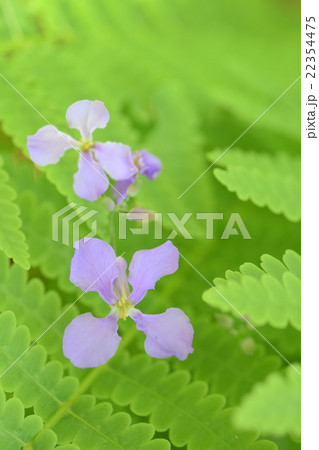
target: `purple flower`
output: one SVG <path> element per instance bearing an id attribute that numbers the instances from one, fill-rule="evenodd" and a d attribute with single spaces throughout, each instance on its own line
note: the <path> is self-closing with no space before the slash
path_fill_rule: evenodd
<path id="1" fill-rule="evenodd" d="M 60 131 L 52 125 L 48 125 L 41 128 L 32 136 L 28 136 L 27 143 L 31 159 L 40 166 L 57 163 L 67 149 L 76 148 L 80 154 L 78 169 L 74 177 L 74 191 L 80 197 L 91 201 L 95 200 L 108 189 L 109 181 L 105 173 L 115 180 L 125 180 L 136 174 L 138 170 L 133 160 L 130 147 L 120 143 L 112 142 L 101 143 L 92 141 L 92 132 L 98 128 L 105 128 L 109 120 L 109 113 L 102 101 L 81 100 L 74 103 L 67 109 L 66 118 L 69 128 L 75 128 L 80 131 L 81 137 L 79 141 Z"/>
<path id="2" fill-rule="evenodd" d="M 112 194 L 118 205 L 129 195 L 129 189 L 132 184 L 136 181 L 138 175 L 140 174 L 145 176 L 151 180 L 153 180 L 158 176 L 161 171 L 162 167 L 161 161 L 155 156 L 151 154 L 146 150 L 141 150 L 133 153 L 133 159 L 137 172 L 129 178 L 125 180 L 121 180 L 116 183 L 112 191 Z"/>
<path id="3" fill-rule="evenodd" d="M 193 328 L 184 312 L 177 308 L 169 308 L 164 313 L 155 315 L 144 314 L 139 311 L 135 307 L 144 297 L 149 289 L 154 289 L 156 283 L 161 277 L 175 272 L 178 267 L 179 253 L 175 246 L 169 241 L 154 249 L 137 251 L 134 255 L 130 264 L 128 278 L 126 273 L 127 265 L 123 257 L 117 258 L 111 246 L 107 243 L 98 239 L 91 239 L 87 242 L 79 241 L 79 247 L 75 252 L 71 265 L 70 281 L 85 291 L 96 291 L 111 307 L 111 313 L 105 318 L 96 318 L 90 313 L 83 314 L 74 319 L 65 330 L 63 341 L 63 353 L 76 366 L 82 368 L 95 367 L 103 364 L 113 357 L 121 340 L 117 332 L 118 328 L 117 322 L 119 318 L 125 319 L 130 316 L 136 323 L 137 329 L 142 331 L 146 334 L 145 349 L 150 356 L 157 358 L 164 358 L 175 356 L 182 361 L 192 352 Z"/>

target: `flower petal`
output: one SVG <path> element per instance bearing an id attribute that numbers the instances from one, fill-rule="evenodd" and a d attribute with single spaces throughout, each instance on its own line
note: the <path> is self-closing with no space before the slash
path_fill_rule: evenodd
<path id="1" fill-rule="evenodd" d="M 133 161 L 132 155 L 130 147 L 120 143 L 112 142 L 108 142 L 104 143 L 94 143 L 94 150 L 96 157 L 106 172 L 115 180 L 125 180 L 129 178 L 133 175 L 137 173 L 137 169 Z"/>
<path id="2" fill-rule="evenodd" d="M 73 187 L 76 194 L 80 197 L 90 201 L 93 201 L 100 197 L 108 188 L 109 182 L 102 168 L 93 158 L 90 152 L 81 152 L 78 165 L 79 169 L 74 176 L 74 182 Z"/>
<path id="3" fill-rule="evenodd" d="M 162 165 L 161 161 L 157 157 L 145 150 L 134 152 L 133 157 L 139 169 L 139 173 L 145 176 L 151 180 L 155 179 L 161 171 Z"/>
<path id="4" fill-rule="evenodd" d="M 79 130 L 83 138 L 87 139 L 91 139 L 91 136 L 94 130 L 98 128 L 104 128 L 107 124 L 109 120 L 109 113 L 103 102 L 97 100 L 93 101 L 87 100 L 82 100 L 74 103 L 67 109 L 66 115 L 66 119 L 70 128 L 75 128 Z"/>
<path id="5" fill-rule="evenodd" d="M 118 327 L 116 317 L 111 314 L 102 319 L 96 318 L 90 313 L 86 313 L 77 317 L 69 324 L 65 330 L 63 340 L 63 352 L 66 357 L 70 359 L 73 365 L 80 368 L 87 368 L 100 366 L 113 357 L 117 349 L 121 339 L 117 332 Z"/>
<path id="6" fill-rule="evenodd" d="M 115 279 L 113 284 L 113 288 L 116 295 L 119 299 L 123 297 L 127 298 L 130 294 L 130 293 L 127 276 L 126 272 L 127 268 L 127 264 L 124 258 L 122 257 L 118 257 L 116 263 L 119 270 L 119 274 L 118 278 Z"/>
<path id="7" fill-rule="evenodd" d="M 137 329 L 143 331 L 146 335 L 146 339 L 144 345 L 146 353 L 155 358 L 165 358 L 173 356 L 181 360 L 185 360 L 189 354 L 193 352 L 192 344 L 194 331 L 189 319 L 182 310 L 175 308 L 169 308 L 163 314 L 151 315 L 143 314 L 137 310 L 131 316 L 136 323 Z"/>
<path id="8" fill-rule="evenodd" d="M 78 142 L 66 134 L 61 132 L 55 127 L 51 125 L 46 125 L 38 130 L 34 135 L 27 136 L 27 146 L 29 150 L 31 160 L 41 166 L 57 163 L 67 149 L 74 147 L 78 147 Z"/>
<path id="9" fill-rule="evenodd" d="M 71 266 L 70 281 L 85 292 L 94 291 L 98 292 L 105 301 L 113 306 L 116 300 L 113 290 L 113 282 L 119 275 L 119 269 L 116 260 L 116 256 L 114 250 L 108 243 L 96 238 L 92 238 L 85 242 L 84 238 L 78 242 L 78 247 L 75 252 L 71 262 Z"/>
<path id="10" fill-rule="evenodd" d="M 115 200 L 117 204 L 120 204 L 128 195 L 128 189 L 134 182 L 136 178 L 135 176 L 132 177 L 126 180 L 121 180 L 116 182 L 114 186 L 112 188 L 112 196 Z"/>
<path id="11" fill-rule="evenodd" d="M 174 273 L 178 269 L 179 253 L 176 247 L 169 240 L 163 244 L 153 249 L 137 251 L 133 256 L 129 269 L 129 282 L 133 288 L 133 291 L 130 297 L 130 301 L 134 305 L 141 301 L 149 289 L 154 289 L 157 281 L 163 276 Z"/>

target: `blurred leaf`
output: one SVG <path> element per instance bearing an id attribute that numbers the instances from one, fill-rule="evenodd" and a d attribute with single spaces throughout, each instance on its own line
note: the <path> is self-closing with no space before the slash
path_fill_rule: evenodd
<path id="1" fill-rule="evenodd" d="M 222 166 L 222 169 L 214 168 L 214 174 L 219 181 L 226 186 L 229 191 L 236 193 L 241 200 L 245 201 L 250 200 L 260 207 L 266 206 L 273 212 L 277 214 L 282 213 L 291 221 L 299 221 L 301 214 L 300 191 L 301 175 L 300 158 L 293 157 L 283 153 L 278 153 L 274 155 L 243 151 L 239 149 L 233 148 L 223 155 L 220 150 L 216 150 L 208 155 L 210 161 L 218 166 Z"/>
<path id="2" fill-rule="evenodd" d="M 150 182 L 144 179 L 138 198 L 139 205 L 165 214 L 163 215 L 164 225 L 172 229 L 173 224 L 166 214 L 174 212 L 179 220 L 186 213 L 203 212 L 210 211 L 211 205 L 210 197 L 211 193 L 209 179 L 204 180 L 199 189 L 194 189 L 186 196 L 178 198 L 185 188 L 185 180 L 192 180 L 205 169 L 205 162 L 204 157 L 200 152 L 201 141 L 196 113 L 192 108 L 186 96 L 176 87 L 170 87 L 163 90 L 157 94 L 155 101 L 157 118 L 156 123 L 150 132 L 146 141 L 146 147 L 159 156 L 163 163 L 163 170 L 156 182 Z M 192 218 L 187 224 L 187 228 L 192 234 L 201 234 L 200 222 Z M 183 177 L 178 176 L 182 167 Z"/>
<path id="3" fill-rule="evenodd" d="M 300 383 L 301 379 L 300 375 L 292 367 L 288 367 L 284 373 L 276 373 L 272 374 L 262 383 L 257 384 L 253 389 L 251 393 L 244 398 L 239 408 L 234 415 L 234 422 L 240 429 L 255 429 L 264 433 L 269 433 L 279 435 L 290 433 L 294 435 L 300 436 L 301 428 L 300 406 L 301 400 L 301 388 Z"/>
<path id="4" fill-rule="evenodd" d="M 233 319 L 228 316 L 218 316 L 216 323 L 210 318 L 199 320 L 194 317 L 193 322 L 195 331 L 193 347 L 195 352 L 189 356 L 185 362 L 174 361 L 174 368 L 189 369 L 195 379 L 205 380 L 209 383 L 212 393 L 219 393 L 225 395 L 228 405 L 237 405 L 245 394 L 250 391 L 256 382 L 264 380 L 267 375 L 281 367 L 281 362 L 277 355 L 267 355 L 265 349 L 251 334 L 247 328 L 237 329 Z"/>
<path id="5" fill-rule="evenodd" d="M 207 108 L 215 104 L 222 105 L 246 120 L 249 124 L 259 117 L 300 74 L 298 50 L 300 46 L 298 34 L 300 7 L 284 3 L 260 2 L 251 8 L 251 0 L 244 0 L 234 9 L 233 1 L 213 2 L 187 0 L 152 2 L 145 0 L 134 1 L 126 0 L 120 3 L 82 1 L 81 6 L 73 0 L 64 1 L 58 0 L 52 5 L 47 2 L 16 3 L 19 17 L 26 16 L 20 27 L 31 43 L 34 36 L 58 41 L 60 50 L 63 45 L 73 45 L 73 52 L 68 52 L 75 72 L 81 71 L 89 83 L 101 78 L 103 72 L 103 79 L 117 91 L 119 96 L 134 99 L 139 95 L 148 95 L 151 90 L 166 79 L 176 79 L 192 94 L 195 103 Z M 299 88 L 295 86 L 262 118 L 265 128 L 278 130 L 282 133 L 299 138 L 299 118 L 293 105 L 299 104 Z M 12 36 L 17 46 L 22 41 Z M 30 33 L 38 26 L 40 33 Z M 60 54 L 55 56 L 54 61 L 60 59 Z M 31 55 L 30 65 L 35 56 Z M 225 16 L 229 20 L 225 26 Z"/>

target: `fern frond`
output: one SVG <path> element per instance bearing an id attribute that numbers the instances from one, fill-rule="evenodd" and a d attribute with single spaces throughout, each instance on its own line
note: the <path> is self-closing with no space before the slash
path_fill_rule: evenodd
<path id="1" fill-rule="evenodd" d="M 46 292 L 42 280 L 34 278 L 29 281 L 27 272 L 15 265 L 10 266 L 8 261 L 4 254 L 0 253 L 0 311 L 10 310 L 15 314 L 18 323 L 26 325 L 29 329 L 32 341 L 36 339 L 61 315 L 63 311 L 69 307 L 69 303 L 62 306 L 60 295 L 55 291 L 50 291 Z M 77 314 L 77 308 L 75 305 L 67 311 L 56 324 L 45 333 L 41 339 L 41 343 L 46 349 L 47 353 L 65 362 L 65 359 L 62 354 L 61 342 L 64 330 L 67 325 Z"/>
<path id="2" fill-rule="evenodd" d="M 234 422 L 240 429 L 247 430 L 255 429 L 264 433 L 279 435 L 289 434 L 300 437 L 301 427 L 301 376 L 291 367 L 287 367 L 284 373 L 272 373 L 263 383 L 258 383 L 248 395 L 243 400 L 239 408 L 234 415 Z M 297 363 L 295 367 L 300 367 Z"/>
<path id="3" fill-rule="evenodd" d="M 0 207 L 1 211 L 0 232 L 0 248 L 4 250 L 7 256 L 12 259 L 23 268 L 28 269 L 30 268 L 29 260 L 28 245 L 27 247 L 25 236 L 21 230 L 20 210 L 15 201 L 17 196 L 15 191 L 8 182 L 9 180 L 8 174 L 2 169 L 3 161 L 1 157 L 0 162 Z"/>
<path id="4" fill-rule="evenodd" d="M 43 347 L 37 344 L 29 348 L 30 342 L 30 335 L 26 326 L 20 326 L 16 328 L 15 316 L 10 310 L 0 315 L 0 380 L 2 388 L 7 392 L 13 392 L 19 403 L 19 409 L 33 406 L 35 414 L 39 415 L 43 420 L 46 428 L 52 430 L 57 436 L 58 443 L 74 443 L 82 449 L 88 449 L 98 446 L 102 449 L 126 449 L 147 448 L 169 449 L 169 443 L 161 439 L 151 441 L 155 431 L 153 425 L 142 423 L 131 426 L 131 419 L 128 413 L 117 413 L 112 415 L 112 406 L 108 403 L 95 404 L 95 398 L 91 395 L 82 395 L 83 386 L 79 385 L 78 378 L 63 375 L 62 365 L 56 361 L 46 363 L 46 353 Z M 52 440 L 52 434 L 44 437 L 40 439 Z"/>
<path id="5" fill-rule="evenodd" d="M 55 418 L 52 419 L 53 427 L 54 431 L 62 438 L 74 443 L 84 450 L 96 447 L 107 450 L 130 449 L 149 449 L 166 450 L 170 448 L 169 442 L 163 439 L 156 439 L 151 441 L 155 431 L 152 425 L 145 423 L 140 423 L 131 425 L 131 418 L 129 414 L 122 412 L 112 414 L 113 409 L 110 403 L 103 402 L 96 404 L 95 396 L 89 395 L 83 395 L 75 401 L 67 414 L 59 420 L 58 424 L 54 424 Z M 50 421 L 47 425 L 51 426 Z"/>
<path id="6" fill-rule="evenodd" d="M 255 441 L 258 435 L 253 433 L 239 433 L 231 425 L 231 419 L 234 409 L 224 409 L 225 399 L 222 395 L 215 394 L 207 395 L 208 390 L 207 383 L 200 381 L 190 382 L 190 374 L 186 371 L 176 371 L 169 374 L 169 365 L 163 361 L 154 362 L 145 355 L 139 355 L 131 359 L 121 356 L 100 371 L 92 387 L 92 392 L 97 398 L 110 399 L 120 406 L 129 405 L 133 413 L 140 416 L 150 416 L 150 422 L 160 433 L 169 429 L 169 436 L 173 445 L 180 446 L 187 445 L 189 450 L 216 448 L 220 450 L 241 449 L 257 449 L 261 445 L 266 449 L 276 449 L 275 445 L 267 441 Z"/>
<path id="7" fill-rule="evenodd" d="M 258 206 L 262 207 L 267 206 L 273 213 L 278 214 L 282 213 L 290 220 L 295 222 L 300 220 L 301 215 L 300 196 L 300 188 L 301 184 L 300 175 L 300 158 L 290 156 L 284 153 L 277 153 L 274 155 L 243 151 L 237 148 L 232 148 L 231 150 L 220 157 L 222 150 L 216 150 L 208 154 L 209 161 L 223 168 L 214 168 L 214 174 L 221 183 L 226 186 L 229 191 L 235 192 L 239 199 L 245 201 L 250 200 Z"/>
<path id="8" fill-rule="evenodd" d="M 241 328 L 237 327 L 233 320 L 229 316 L 223 325 L 223 318 L 220 318 L 220 322 L 213 322 L 211 318 L 194 321 L 194 353 L 188 356 L 186 361 L 174 361 L 174 368 L 190 370 L 194 379 L 208 381 L 211 393 L 217 393 L 225 395 L 228 406 L 236 406 L 245 394 L 250 391 L 255 383 L 263 380 L 272 372 L 278 369 L 281 364 L 280 359 L 275 355 L 267 355 L 264 346 L 255 341 L 249 330 L 239 322 L 238 324 Z"/>
<path id="9" fill-rule="evenodd" d="M 23 403 L 17 398 L 11 398 L 7 401 L 4 390 L 0 386 L 0 438 L 1 448 L 8 450 L 19 450 L 23 447 L 42 429 L 43 423 L 41 417 L 34 415 L 25 416 L 25 411 Z"/>
<path id="10" fill-rule="evenodd" d="M 30 260 L 33 267 L 38 267 L 46 278 L 51 279 L 57 279 L 61 289 L 67 292 L 74 292 L 75 288 L 69 281 L 69 266 L 74 251 L 73 247 L 64 245 L 60 242 L 56 242 L 52 240 L 52 216 L 56 211 L 53 205 L 49 202 L 37 203 L 36 198 L 30 192 L 26 192 L 20 196 L 19 201 L 23 223 L 23 229 L 27 237 L 30 250 Z"/>
<path id="11" fill-rule="evenodd" d="M 108 213 L 102 200 L 93 204 L 74 197 L 75 206 L 61 217 L 55 225 L 58 241 L 53 240 L 53 215 L 67 206 L 69 201 L 55 189 L 54 184 L 50 183 L 44 174 L 35 170 L 32 164 L 19 152 L 11 151 L 3 152 L 5 164 L 12 178 L 18 194 L 17 202 L 21 210 L 22 228 L 30 248 L 30 261 L 33 267 L 38 267 L 47 279 L 58 279 L 59 287 L 65 291 L 75 291 L 74 286 L 68 281 L 70 262 L 74 251 L 72 245 L 76 237 L 72 227 L 75 222 L 93 210 L 92 218 L 79 224 L 79 239 L 90 233 L 94 220 L 96 224 L 97 235 L 106 241 L 109 237 L 108 228 Z M 77 211 L 80 206 L 86 208 L 71 220 L 68 225 L 69 246 L 62 244 L 62 219 L 69 214 Z M 70 186 L 72 187 L 73 174 L 70 174 Z M 56 174 L 60 181 L 64 176 Z"/>
<path id="12" fill-rule="evenodd" d="M 240 266 L 240 272 L 226 271 L 225 279 L 217 278 L 213 281 L 216 289 L 212 288 L 203 293 L 203 300 L 213 307 L 238 316 L 232 305 L 243 315 L 247 315 L 252 322 L 257 325 L 269 324 L 276 328 L 284 328 L 289 323 L 298 330 L 300 330 L 300 319 L 300 256 L 292 250 L 287 250 L 283 257 L 283 263 L 270 255 L 262 255 L 260 268 L 251 263 L 246 263 Z M 228 300 L 226 302 L 222 295 Z"/>

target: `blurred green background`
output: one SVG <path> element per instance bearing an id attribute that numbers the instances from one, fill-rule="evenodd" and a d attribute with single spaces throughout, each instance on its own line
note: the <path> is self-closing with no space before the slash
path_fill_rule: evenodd
<path id="1" fill-rule="evenodd" d="M 300 81 L 296 82 L 242 138 L 182 198 L 178 198 L 198 176 L 252 124 L 300 76 L 300 4 L 290 0 L 156 0 L 88 1 L 0 0 L 0 49 L 1 73 L 6 79 L 0 78 L 0 148 L 3 167 L 9 176 L 9 184 L 17 193 L 16 203 L 20 209 L 22 228 L 29 251 L 21 258 L 30 262 L 29 278 L 39 277 L 47 289 L 53 289 L 62 299 L 62 305 L 71 303 L 79 293 L 68 281 L 72 249 L 51 240 L 51 215 L 71 201 L 98 210 L 99 237 L 109 240 L 109 218 L 102 199 L 91 204 L 76 197 L 72 188 L 73 175 L 76 170 L 77 154 L 69 151 L 57 165 L 37 169 L 29 161 L 25 138 L 46 124 L 44 118 L 61 130 L 78 137 L 74 131 L 69 132 L 65 119 L 65 111 L 70 104 L 81 99 L 102 100 L 110 111 L 111 120 L 106 129 L 96 131 L 95 140 L 115 140 L 131 146 L 133 150 L 146 148 L 163 160 L 163 172 L 155 182 L 144 180 L 134 205 L 160 212 L 174 212 L 180 218 L 184 213 L 209 212 L 224 213 L 224 220 L 216 222 L 213 240 L 205 240 L 205 223 L 191 218 L 186 224 L 194 239 L 186 240 L 179 236 L 173 241 L 183 255 L 210 282 L 246 262 L 259 265 L 262 254 L 269 254 L 280 260 L 288 248 L 300 253 L 300 180 L 299 169 L 300 147 Z M 171 370 L 188 369 L 192 377 L 208 384 L 210 392 L 226 395 L 227 406 L 241 405 L 242 398 L 274 371 L 281 375 L 287 364 L 262 339 L 241 320 L 216 305 L 212 308 L 202 301 L 202 295 L 210 286 L 182 259 L 178 273 L 160 282 L 158 291 L 148 295 L 141 305 L 143 312 L 156 313 L 173 306 L 181 307 L 190 317 L 195 329 L 194 354 L 184 363 L 169 361 Z M 300 332 L 291 321 L 276 326 L 264 319 L 258 328 L 292 363 L 300 360 Z M 298 411 L 294 411 L 288 426 L 282 430 L 261 427 L 262 437 L 275 441 L 282 450 L 298 449 Z M 117 241 L 117 252 L 130 257 L 136 250 L 160 244 L 151 236 L 128 235 L 127 241 Z M 246 241 L 240 234 L 223 241 L 221 236 L 232 212 L 240 214 L 252 238 Z M 95 294 L 87 294 L 79 302 L 76 309 L 102 316 L 108 309 Z M 66 371 L 82 380 L 83 372 L 71 368 L 61 353 L 60 345 L 67 318 L 58 326 L 57 344 L 49 359 L 60 361 Z M 12 310 L 17 314 L 17 322 L 29 326 L 33 340 L 46 326 L 33 327 L 33 318 L 19 313 L 19 306 L 3 302 L 1 311 Z M 134 331 L 128 349 L 131 354 L 143 352 L 143 337 Z M 169 440 L 172 448 L 180 442 L 166 432 L 157 435 Z M 165 220 L 164 240 L 174 227 Z M 264 413 L 268 418 L 273 409 L 272 405 L 264 403 Z M 131 324 L 125 323 L 121 329 L 124 336 Z M 253 346 L 248 351 L 243 342 Z M 256 430 L 249 423 L 245 429 Z M 124 408 L 115 403 L 115 410 Z"/>

